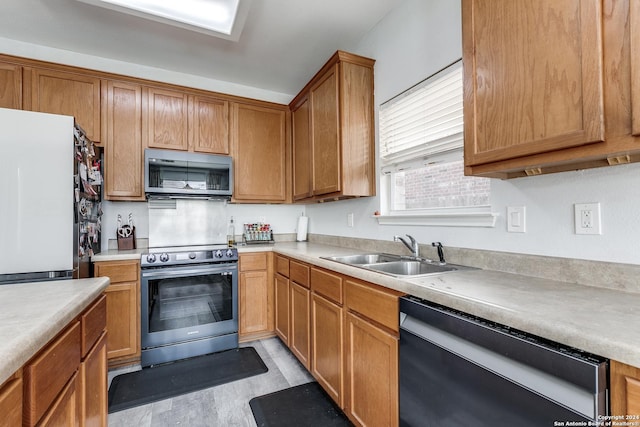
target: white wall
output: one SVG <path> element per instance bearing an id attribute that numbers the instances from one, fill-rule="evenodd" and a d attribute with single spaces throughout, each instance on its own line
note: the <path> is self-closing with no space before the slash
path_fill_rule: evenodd
<path id="1" fill-rule="evenodd" d="M 296 233 L 297 219 L 304 210 L 304 206 L 295 205 L 227 204 L 224 210 L 224 216 L 213 220 L 221 221 L 227 225 L 232 215 L 234 219 L 236 235 L 241 235 L 243 223 L 263 222 L 271 224 L 274 234 Z M 149 222 L 147 202 L 114 202 L 104 201 L 103 206 L 104 213 L 102 220 L 103 227 L 102 238 L 102 249 L 107 250 L 109 239 L 116 239 L 117 215 L 121 215 L 123 222 L 127 220 L 129 213 L 132 213 L 136 230 L 136 238 L 149 238 Z"/>
<path id="2" fill-rule="evenodd" d="M 491 186 L 493 211 L 500 215 L 495 228 L 404 226 L 380 226 L 371 215 L 380 208 L 378 197 L 336 202 L 307 206 L 307 214 L 310 219 L 310 232 L 324 234 L 391 240 L 394 234 L 411 234 L 422 243 L 437 241 L 450 246 L 585 259 L 640 264 L 640 164 L 634 164 L 502 181 L 492 179 Z M 461 43 L 460 2 L 448 0 L 408 0 L 384 18 L 357 46 L 350 48 L 353 52 L 376 59 L 375 74 L 375 92 L 376 106 L 461 57 Z M 573 228 L 573 203 L 601 202 L 603 235 L 575 235 Z M 527 207 L 527 232 L 523 234 L 506 232 L 506 206 L 523 206 Z M 348 213 L 354 213 L 355 223 L 353 229 L 347 226 Z"/>

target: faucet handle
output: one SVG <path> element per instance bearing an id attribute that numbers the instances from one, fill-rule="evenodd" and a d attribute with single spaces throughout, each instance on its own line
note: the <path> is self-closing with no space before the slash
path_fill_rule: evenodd
<path id="1" fill-rule="evenodd" d="M 442 246 L 441 242 L 432 242 L 432 246 L 437 248 L 437 252 L 438 254 L 440 263 L 442 263 L 442 264 L 446 263 L 443 250 L 443 246 Z"/>
<path id="2" fill-rule="evenodd" d="M 410 240 L 413 246 L 414 245 L 417 243 L 417 242 L 415 238 L 410 235 L 406 234 L 406 235 Z"/>

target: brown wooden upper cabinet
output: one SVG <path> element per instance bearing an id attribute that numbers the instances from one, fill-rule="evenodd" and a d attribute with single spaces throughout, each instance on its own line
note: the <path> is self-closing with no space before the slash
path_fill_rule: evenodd
<path id="1" fill-rule="evenodd" d="M 286 106 L 265 106 L 233 102 L 231 106 L 232 113 L 231 126 L 231 141 L 234 171 L 234 187 L 233 200 L 240 203 L 264 202 L 275 203 L 283 203 L 287 201 L 287 180 L 289 175 L 287 171 L 287 111 Z"/>
<path id="2" fill-rule="evenodd" d="M 189 124 L 188 128 L 189 136 L 189 149 L 192 151 L 219 154 L 229 154 L 229 102 L 225 100 L 197 95 L 193 96 L 189 96 L 188 104 L 189 112 Z"/>
<path id="3" fill-rule="evenodd" d="M 94 142 L 100 142 L 101 133 L 101 112 L 100 108 L 101 82 L 100 78 L 84 74 L 78 74 L 44 69 L 32 68 L 29 75 L 31 82 L 30 86 L 25 83 L 23 89 L 25 93 L 30 90 L 30 95 L 25 95 L 25 109 L 41 112 L 74 116 L 76 121 L 85 131 L 87 136 Z"/>
<path id="4" fill-rule="evenodd" d="M 154 148 L 184 150 L 188 150 L 188 95 L 184 92 L 155 88 L 146 88 L 145 93 L 147 100 L 146 119 L 146 127 L 147 147 Z"/>
<path id="5" fill-rule="evenodd" d="M 294 200 L 307 201 L 335 200 L 343 198 L 375 195 L 375 180 L 373 90 L 373 60 L 344 52 L 338 51 L 325 65 L 290 104 L 293 115 L 293 186 Z"/>
<path id="6" fill-rule="evenodd" d="M 23 102 L 22 99 L 22 66 L 8 63 L 0 63 L 0 108 L 22 109 Z"/>
<path id="7" fill-rule="evenodd" d="M 144 200 L 143 165 L 142 120 L 142 88 L 139 84 L 103 80 L 102 85 L 103 142 L 105 153 L 105 199 L 110 200 Z"/>
<path id="8" fill-rule="evenodd" d="M 640 7 L 636 1 L 622 0 L 532 0 L 515 2 L 508 0 L 462 0 L 463 59 L 464 76 L 465 166 L 467 175 L 507 178 L 640 161 L 640 139 L 632 136 L 640 131 L 640 78 L 639 55 L 631 55 L 640 43 Z"/>

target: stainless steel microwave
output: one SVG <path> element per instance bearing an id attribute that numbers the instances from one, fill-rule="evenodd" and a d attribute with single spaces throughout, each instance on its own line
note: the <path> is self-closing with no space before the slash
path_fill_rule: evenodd
<path id="1" fill-rule="evenodd" d="M 157 149 L 145 149 L 145 193 L 148 198 L 191 198 L 228 199 L 232 196 L 233 182 L 233 175 L 232 158 L 229 156 L 197 153 Z"/>

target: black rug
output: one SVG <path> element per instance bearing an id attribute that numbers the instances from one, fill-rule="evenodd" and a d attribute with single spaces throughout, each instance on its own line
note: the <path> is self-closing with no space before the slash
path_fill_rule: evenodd
<path id="1" fill-rule="evenodd" d="M 317 382 L 312 382 L 251 399 L 249 403 L 258 427 L 331 427 L 354 426 L 340 409 L 326 393 Z"/>
<path id="2" fill-rule="evenodd" d="M 116 376 L 112 381 L 108 394 L 108 412 L 110 413 L 169 398 L 267 372 L 268 369 L 253 347 L 240 348 L 183 360 Z"/>

